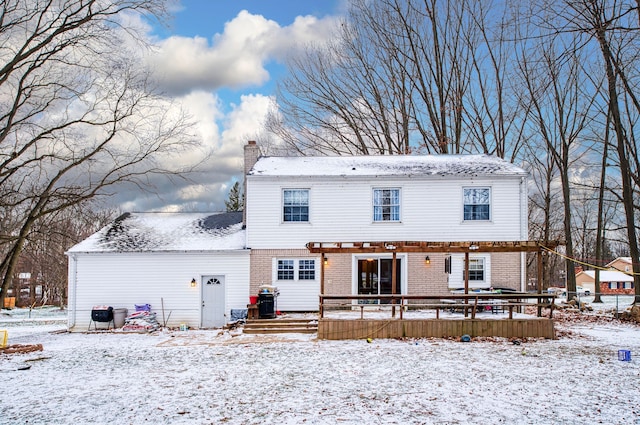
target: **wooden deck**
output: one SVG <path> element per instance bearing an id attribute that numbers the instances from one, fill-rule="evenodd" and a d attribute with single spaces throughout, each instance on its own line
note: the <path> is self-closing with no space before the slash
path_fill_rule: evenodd
<path id="1" fill-rule="evenodd" d="M 422 338 L 433 337 L 437 338 L 454 337 L 459 337 L 466 334 L 472 337 L 481 336 L 491 336 L 513 338 L 540 337 L 550 339 L 555 339 L 554 321 L 548 318 L 508 319 L 489 320 L 461 318 L 444 320 L 440 319 L 356 319 L 352 320 L 323 318 L 318 320 L 318 339 L 335 340 L 377 338 Z"/>

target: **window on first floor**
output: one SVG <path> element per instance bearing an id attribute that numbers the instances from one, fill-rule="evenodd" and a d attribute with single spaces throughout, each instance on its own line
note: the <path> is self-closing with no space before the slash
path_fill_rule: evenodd
<path id="1" fill-rule="evenodd" d="M 473 282 L 474 281 L 485 281 L 485 267 L 484 258 L 469 258 L 469 281 Z"/>
<path id="2" fill-rule="evenodd" d="M 633 282 L 624 282 L 624 289 L 633 289 Z"/>
<path id="3" fill-rule="evenodd" d="M 282 281 L 293 281 L 298 280 L 302 281 L 307 280 L 316 280 L 316 263 L 315 259 L 279 259 L 277 262 L 277 280 Z"/>
<path id="4" fill-rule="evenodd" d="M 609 289 L 618 289 L 618 282 L 609 282 Z"/>

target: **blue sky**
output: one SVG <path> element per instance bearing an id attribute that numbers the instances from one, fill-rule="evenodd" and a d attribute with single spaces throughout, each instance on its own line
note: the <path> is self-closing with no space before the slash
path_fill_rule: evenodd
<path id="1" fill-rule="evenodd" d="M 214 211 L 224 209 L 224 200 L 235 181 L 242 179 L 242 154 L 244 144 L 259 132 L 267 111 L 276 104 L 273 96 L 276 83 L 286 72 L 283 62 L 288 55 L 295 54 L 298 48 L 308 42 L 326 40 L 333 36 L 335 26 L 346 4 L 346 0 L 183 0 L 173 9 L 173 18 L 166 27 L 150 26 L 147 30 L 149 41 L 156 46 L 155 53 L 146 55 L 145 62 L 157 78 L 161 89 L 169 99 L 179 104 L 192 117 L 194 134 L 212 155 L 200 174 L 190 176 L 193 181 L 164 186 L 159 196 L 149 196 L 136 192 L 121 192 L 114 200 L 123 211 Z M 180 160 L 197 161 L 198 152 Z"/>

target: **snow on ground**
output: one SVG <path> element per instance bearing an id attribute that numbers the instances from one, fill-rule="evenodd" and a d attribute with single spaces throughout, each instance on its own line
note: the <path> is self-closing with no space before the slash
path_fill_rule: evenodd
<path id="1" fill-rule="evenodd" d="M 593 321 L 561 319 L 558 323 L 560 340 L 527 340 L 517 344 L 502 338 L 473 339 L 469 344 L 447 339 L 317 341 L 314 335 L 248 335 L 226 331 L 165 331 L 149 334 L 52 332 L 65 330 L 65 323 L 52 311 L 37 320 L 14 314 L 10 317 L 0 314 L 0 329 L 8 329 L 10 344 L 43 344 L 44 351 L 18 355 L 0 355 L 0 366 L 3 396 L 0 400 L 1 424 L 147 424 L 250 424 L 267 423 L 290 424 L 472 424 L 481 423 L 530 424 L 551 423 L 574 424 L 640 424 L 640 327 L 603 317 Z M 618 350 L 631 350 L 631 362 L 618 361 Z M 29 370 L 16 370 L 30 364 Z"/>

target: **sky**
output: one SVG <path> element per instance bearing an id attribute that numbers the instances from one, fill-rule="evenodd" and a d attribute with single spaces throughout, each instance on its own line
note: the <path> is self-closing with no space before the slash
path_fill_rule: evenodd
<path id="1" fill-rule="evenodd" d="M 206 162 L 200 173 L 189 175 L 191 182 L 179 181 L 173 184 L 163 183 L 157 194 L 149 195 L 135 189 L 123 189 L 111 197 L 111 202 L 123 211 L 219 211 L 224 209 L 224 202 L 232 185 L 242 178 L 242 156 L 244 144 L 258 134 L 266 113 L 273 106 L 276 83 L 287 73 L 284 61 L 288 54 L 295 54 L 297 48 L 307 42 L 325 40 L 331 37 L 334 26 L 345 7 L 345 0 L 280 0 L 276 1 L 256 0 L 227 1 L 219 0 L 182 0 L 172 8 L 173 18 L 164 25 L 145 22 L 148 40 L 155 46 L 154 54 L 145 59 L 158 81 L 160 90 L 186 110 L 194 123 L 193 132 L 212 153 L 212 159 Z"/>

